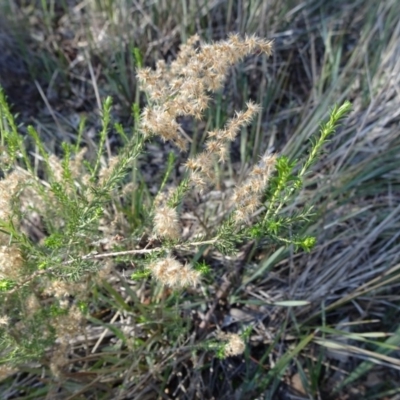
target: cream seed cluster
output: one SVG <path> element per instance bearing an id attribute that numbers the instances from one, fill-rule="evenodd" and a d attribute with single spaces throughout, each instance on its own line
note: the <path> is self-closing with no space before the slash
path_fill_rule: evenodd
<path id="1" fill-rule="evenodd" d="M 204 190 L 209 182 L 214 182 L 213 165 L 215 160 L 222 163 L 226 160 L 230 143 L 234 141 L 241 128 L 249 124 L 255 115 L 260 111 L 260 107 L 256 104 L 252 102 L 248 102 L 246 111 L 237 112 L 235 117 L 229 120 L 223 129 L 216 130 L 208 132 L 207 138 L 204 151 L 192 158 L 189 158 L 186 164 L 187 169 L 190 171 L 190 181 L 197 189 Z"/>
<path id="2" fill-rule="evenodd" d="M 174 258 L 170 256 L 166 257 L 158 260 L 150 265 L 149 268 L 155 278 L 164 285 L 176 288 L 182 288 L 188 286 L 196 286 L 199 282 L 200 276 L 200 272 L 196 271 L 189 265 L 184 265 Z"/>
<path id="3" fill-rule="evenodd" d="M 0 231 L 0 279 L 4 279 L 9 278 L 16 279 L 19 277 L 20 271 L 23 265 L 23 260 L 20 249 L 13 244 L 10 244 L 9 236 Z M 17 171 L 14 171 L 5 177 L 7 178 L 0 180 L 0 221 L 6 221 L 11 218 L 15 226 L 19 225 L 17 219 L 13 216 L 11 204 L 12 197 L 15 196 L 18 191 L 26 179 L 25 176 Z"/>
<path id="4" fill-rule="evenodd" d="M 257 51 L 270 55 L 272 51 L 272 42 L 261 39 L 254 36 L 249 36 L 242 39 L 237 35 L 231 35 L 228 40 L 215 43 L 198 45 L 200 41 L 199 35 L 194 35 L 186 44 L 182 45 L 177 59 L 168 65 L 163 61 L 158 61 L 155 72 L 148 68 L 140 69 L 137 74 L 141 86 L 148 96 L 150 103 L 142 112 L 141 127 L 142 132 L 146 135 L 156 134 L 164 139 L 172 142 L 184 151 L 187 147 L 188 141 L 181 133 L 181 129 L 175 118 L 181 116 L 192 116 L 197 119 L 201 119 L 203 112 L 208 107 L 210 98 L 208 94 L 218 90 L 222 87 L 230 67 L 241 60 L 246 56 Z"/>
<path id="5" fill-rule="evenodd" d="M 259 163 L 252 168 L 247 179 L 240 185 L 236 188 L 233 196 L 233 200 L 236 205 L 236 209 L 234 213 L 234 221 L 238 224 L 248 221 L 251 216 L 261 205 L 260 199 L 263 191 L 267 185 L 270 177 L 275 168 L 276 160 L 276 155 L 272 154 L 265 154 L 261 159 Z"/>
<path id="6" fill-rule="evenodd" d="M 179 217 L 176 209 L 169 207 L 166 205 L 162 205 L 156 209 L 155 215 L 153 220 L 154 226 L 154 231 L 157 236 L 173 240 L 177 240 L 180 236 L 180 232 Z"/>
<path id="7" fill-rule="evenodd" d="M 141 113 L 140 129 L 145 136 L 158 135 L 165 141 L 170 141 L 183 151 L 187 149 L 189 143 L 188 136 L 183 130 L 178 121 L 178 117 L 191 116 L 198 120 L 202 118 L 203 113 L 210 105 L 210 94 L 222 88 L 230 67 L 252 53 L 264 53 L 269 56 L 272 51 L 272 42 L 253 36 L 246 36 L 242 38 L 236 34 L 231 34 L 227 40 L 208 44 L 202 43 L 198 35 L 193 36 L 182 46 L 176 59 L 168 65 L 163 61 L 157 62 L 155 70 L 144 68 L 138 69 L 137 76 L 141 86 L 148 96 L 148 104 Z M 227 160 L 230 146 L 243 127 L 247 126 L 261 109 L 258 105 L 249 100 L 244 111 L 239 111 L 221 128 L 207 132 L 203 150 L 188 159 L 185 164 L 188 174 L 188 187 L 203 191 L 215 182 L 214 169 L 215 163 L 223 163 Z M 275 156 L 266 156 L 255 166 L 246 182 L 236 189 L 231 202 L 237 204 L 234 213 L 234 220 L 239 225 L 247 220 L 259 205 L 259 199 L 273 170 L 275 160 Z M 183 265 L 169 256 L 152 264 L 149 269 L 160 282 L 169 286 L 181 286 L 195 285 L 199 279 L 199 274 L 188 265 Z M 181 233 L 178 211 L 170 205 L 168 196 L 164 196 L 163 201 L 156 199 L 153 221 L 153 233 L 161 239 L 179 241 Z"/>

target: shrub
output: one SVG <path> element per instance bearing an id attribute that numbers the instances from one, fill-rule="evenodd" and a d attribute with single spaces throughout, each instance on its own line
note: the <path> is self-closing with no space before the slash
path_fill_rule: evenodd
<path id="1" fill-rule="evenodd" d="M 348 101 L 332 110 L 328 121 L 322 124 L 319 134 L 311 143 L 308 155 L 304 160 L 295 160 L 267 151 L 232 191 L 228 186 L 218 206 L 203 201 L 217 183 L 230 157 L 230 148 L 240 131 L 246 127 L 260 110 L 258 105 L 250 101 L 220 128 L 206 132 L 204 143 L 195 143 L 179 122 L 190 117 L 193 125 L 200 120 L 211 103 L 210 94 L 221 89 L 230 67 L 252 53 L 271 55 L 272 43 L 254 36 L 242 38 L 232 34 L 228 40 L 204 45 L 196 35 L 182 46 L 177 59 L 169 64 L 159 60 L 155 70 L 140 68 L 136 76 L 147 96 L 147 106 L 140 112 L 137 104 L 132 108 L 135 124 L 131 136 L 120 124 L 112 124 L 110 97 L 105 100 L 102 111 L 102 125 L 96 151 L 81 145 L 85 123 L 81 123 L 76 143 L 62 143 L 59 156 L 49 153 L 34 127 L 28 127 L 26 136 L 22 135 L 9 109 L 3 91 L 0 95 L 1 166 L 3 176 L 0 182 L 0 288 L 1 292 L 0 325 L 0 346 L 1 362 L 4 368 L 12 368 L 28 361 L 48 362 L 56 377 L 65 365 L 68 347 L 75 334 L 84 332 L 85 324 L 95 306 L 95 294 L 110 281 L 118 263 L 132 263 L 135 269 L 132 279 L 146 281 L 150 275 L 160 285 L 171 289 L 190 290 L 204 284 L 202 276 L 211 270 L 210 263 L 191 262 L 196 251 L 208 249 L 211 259 L 220 255 L 234 255 L 246 244 L 255 243 L 261 247 L 276 242 L 309 252 L 317 240 L 303 233 L 304 224 L 314 213 L 309 204 L 294 212 L 285 207 L 292 203 L 301 189 L 305 176 L 320 155 L 324 144 L 350 109 Z M 137 176 L 140 158 L 147 142 L 155 135 L 184 152 L 191 146 L 191 153 L 186 160 L 181 180 L 176 186 L 169 181 L 175 159 L 171 157 L 156 195 L 149 202 Z M 222 343 L 222 356 L 236 355 L 244 351 L 243 340 L 233 334 L 219 334 L 218 338 Z M 104 155 L 111 128 L 125 141 L 117 156 Z M 183 210 L 190 206 L 199 218 L 190 226 L 183 227 Z"/>

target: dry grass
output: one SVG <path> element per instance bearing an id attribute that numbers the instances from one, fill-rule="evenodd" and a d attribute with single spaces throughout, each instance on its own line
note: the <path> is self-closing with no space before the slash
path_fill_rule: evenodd
<path id="1" fill-rule="evenodd" d="M 63 377 L 55 381 L 48 369 L 34 363 L 0 383 L 5 399 L 49 398 L 73 399 L 236 398 L 341 398 L 331 390 L 346 378 L 349 383 L 342 391 L 353 398 L 376 398 L 395 395 L 400 345 L 399 327 L 400 233 L 400 138 L 399 131 L 400 25 L 397 20 L 400 9 L 397 2 L 354 1 L 351 5 L 334 2 L 239 2 L 200 1 L 188 8 L 184 2 L 157 1 L 113 2 L 105 1 L 68 2 L 69 6 L 45 10 L 10 2 L 18 20 L 28 17 L 31 42 L 19 52 L 21 65 L 29 65 L 29 51 L 40 51 L 39 70 L 29 67 L 43 101 L 32 103 L 21 117 L 35 124 L 56 152 L 58 140 L 75 140 L 79 118 L 84 114 L 89 119 L 85 142 L 95 147 L 96 137 L 90 134 L 101 99 L 110 93 L 118 99 L 114 117 L 129 127 L 129 107 L 139 98 L 135 77 L 135 47 L 139 48 L 146 65 L 153 66 L 156 59 L 174 59 L 179 44 L 195 32 L 208 39 L 218 39 L 233 31 L 258 34 L 276 40 L 272 62 L 250 57 L 234 70 L 203 128 L 220 127 L 231 114 L 251 98 L 262 104 L 264 111 L 255 124 L 234 143 L 230 177 L 221 177 L 222 185 L 245 174 L 247 165 L 271 146 L 294 158 L 303 155 L 308 140 L 331 105 L 349 97 L 355 109 L 344 128 L 334 137 L 324 158 L 313 169 L 296 207 L 311 199 L 319 215 L 306 229 L 319 238 L 315 250 L 309 255 L 293 254 L 292 249 L 272 248 L 262 241 L 257 248 L 251 243 L 234 259 L 212 260 L 219 268 L 210 279 L 207 293 L 184 292 L 184 301 L 168 290 L 161 293 L 126 278 L 133 272 L 123 257 L 124 274 L 116 272 L 114 279 L 92 295 L 95 303 L 87 334 L 75 337 Z M 207 339 L 213 338 L 217 327 L 229 332 L 240 332 L 252 326 L 245 358 L 218 360 L 200 346 Z M 137 179 L 147 182 L 149 189 L 142 189 L 135 202 L 147 197 L 151 185 L 163 176 L 158 167 L 142 166 Z M 153 164 L 162 164 L 168 157 L 157 142 L 148 152 Z M 200 249 L 192 261 L 210 261 L 206 249 Z M 21 87 L 5 87 L 16 104 Z M 10 32 L 6 30 L 7 41 L 0 41 L 0 46 L 10 48 Z M 119 144 L 116 136 L 110 138 L 109 151 Z M 192 131 L 188 121 L 189 134 L 202 138 L 203 131 Z M 218 202 L 217 190 L 204 203 Z M 194 220 L 193 210 L 186 210 L 187 222 Z M 0 67 L 10 69 L 3 57 Z M 135 222 L 140 212 L 128 217 Z M 371 387 L 372 376 L 378 378 Z"/>

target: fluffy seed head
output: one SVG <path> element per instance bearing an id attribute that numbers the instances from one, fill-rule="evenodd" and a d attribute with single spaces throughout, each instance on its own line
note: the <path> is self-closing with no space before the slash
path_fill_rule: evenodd
<path id="1" fill-rule="evenodd" d="M 9 246 L 7 245 L 5 246 L 0 246 L 0 278 L 2 279 L 7 278 L 16 279 L 19 277 L 20 271 L 23 265 L 23 258 L 20 250 L 14 245 Z"/>
<path id="2" fill-rule="evenodd" d="M 224 354 L 226 357 L 235 356 L 239 355 L 243 353 L 245 349 L 245 344 L 242 338 L 242 337 L 237 334 L 233 333 L 226 333 L 220 332 L 218 336 L 219 339 L 225 341 L 226 343 L 224 347 Z"/>
<path id="3" fill-rule="evenodd" d="M 149 268 L 155 278 L 163 284 L 175 288 L 181 288 L 189 286 L 195 286 L 199 283 L 200 277 L 200 272 L 192 269 L 190 265 L 183 265 L 177 260 L 172 257 L 168 256 L 168 257 L 160 259 L 150 265 Z"/>
<path id="4" fill-rule="evenodd" d="M 251 216 L 261 204 L 260 201 L 260 197 L 265 189 L 272 174 L 276 163 L 276 156 L 271 154 L 266 154 L 261 159 L 259 163 L 252 168 L 247 179 L 235 189 L 232 199 L 236 207 L 234 214 L 234 220 L 238 225 L 244 222 L 247 222 Z"/>
<path id="5" fill-rule="evenodd" d="M 156 134 L 167 140 L 171 141 L 183 151 L 187 146 L 187 139 L 180 136 L 176 127 L 176 120 L 178 116 L 188 115 L 200 119 L 210 100 L 209 93 L 219 90 L 223 85 L 230 67 L 248 55 L 255 52 L 263 52 L 269 56 L 272 51 L 272 42 L 253 36 L 243 38 L 235 34 L 229 36 L 228 40 L 209 44 L 201 43 L 199 36 L 195 35 L 180 47 L 180 51 L 176 59 L 168 65 L 162 61 L 156 63 L 156 69 L 142 68 L 137 71 L 137 77 L 142 89 L 147 92 L 150 104 L 142 114 L 141 129 L 145 135 Z M 240 125 L 248 122 L 257 111 L 257 106 L 249 102 L 246 112 L 240 114 L 240 118 L 232 128 L 231 137 L 235 136 Z"/>
<path id="6" fill-rule="evenodd" d="M 156 209 L 153 221 L 154 225 L 154 230 L 155 234 L 163 238 L 168 238 L 174 240 L 179 239 L 180 235 L 180 228 L 178 214 L 176 209 L 163 205 Z"/>
<path id="7" fill-rule="evenodd" d="M 12 197 L 17 193 L 19 186 L 27 179 L 23 174 L 18 171 L 14 171 L 8 175 L 4 179 L 0 180 L 0 220 L 6 221 L 10 217 L 12 213 L 11 207 L 11 203 Z M 2 236 L 1 232 L 0 236 Z"/>

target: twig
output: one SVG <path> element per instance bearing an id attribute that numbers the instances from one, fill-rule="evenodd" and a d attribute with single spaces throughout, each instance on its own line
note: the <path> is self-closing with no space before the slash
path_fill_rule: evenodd
<path id="1" fill-rule="evenodd" d="M 141 254 L 148 254 L 153 252 L 162 251 L 165 249 L 161 247 L 156 247 L 158 248 L 149 249 L 129 250 L 123 251 L 104 253 L 92 253 L 66 261 L 61 263 L 62 266 L 70 265 L 78 260 L 82 261 L 115 257 L 126 255 Z M 14 293 L 28 283 L 38 276 L 47 273 L 51 272 L 56 268 L 54 267 L 41 270 L 35 272 L 27 279 L 13 288 L 8 291 L 7 294 L 11 294 Z M 175 246 L 176 249 L 183 249 L 192 246 L 197 246 L 211 244 L 215 243 L 219 239 L 217 238 L 211 239 L 213 240 L 194 242 Z"/>
<path id="2" fill-rule="evenodd" d="M 91 253 L 86 255 L 79 258 L 79 260 L 98 259 L 106 258 L 115 257 L 126 255 L 141 254 L 148 254 L 150 253 L 165 250 L 161 246 L 156 248 L 150 249 L 130 250 L 114 252 L 104 253 Z M 197 246 L 211 244 L 215 243 L 217 239 L 213 239 L 206 241 L 194 242 L 182 245 L 175 246 L 176 249 L 183 249 L 192 246 Z M 68 265 L 73 263 L 77 259 L 75 259 L 64 262 L 63 265 Z"/>

